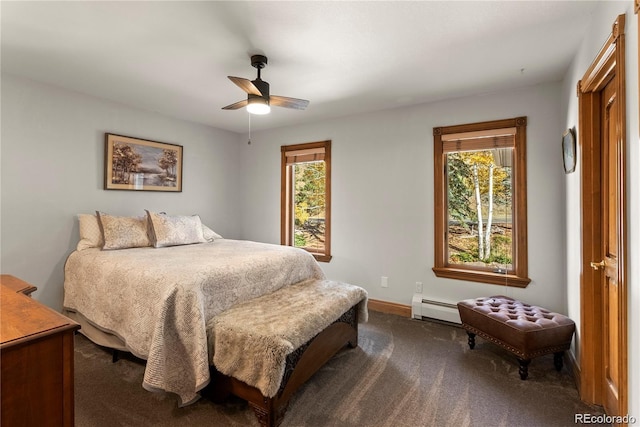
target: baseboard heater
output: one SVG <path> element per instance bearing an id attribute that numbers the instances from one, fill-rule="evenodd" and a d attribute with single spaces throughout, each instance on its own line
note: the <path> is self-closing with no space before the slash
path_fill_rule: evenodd
<path id="1" fill-rule="evenodd" d="M 428 318 L 444 321 L 452 323 L 461 324 L 459 313 L 457 309 L 457 305 L 454 303 L 432 299 L 426 297 L 422 294 L 415 293 L 413 297 L 412 304 L 412 318 L 421 320 Z"/>

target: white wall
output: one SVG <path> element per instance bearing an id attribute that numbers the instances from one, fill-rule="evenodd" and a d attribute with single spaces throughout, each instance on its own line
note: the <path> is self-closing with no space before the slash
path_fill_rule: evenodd
<path id="1" fill-rule="evenodd" d="M 321 264 L 329 277 L 366 287 L 371 298 L 410 305 L 416 281 L 421 281 L 428 296 L 453 302 L 483 295 L 507 294 L 566 313 L 564 274 L 563 172 L 560 144 L 563 127 L 561 120 L 560 83 L 528 87 L 522 89 L 342 118 L 324 122 L 253 133 L 251 146 L 242 136 L 242 236 L 247 239 L 279 243 L 280 187 L 280 145 L 332 139 L 332 262 Z M 433 183 L 433 127 L 507 118 L 528 116 L 527 138 L 529 241 L 529 271 L 532 281 L 526 290 L 437 278 L 431 270 L 434 262 Z M 389 288 L 380 287 L 380 276 L 389 276 Z"/>
<path id="2" fill-rule="evenodd" d="M 626 97 L 627 119 L 627 225 L 628 306 L 629 320 L 628 328 L 629 350 L 628 358 L 629 368 L 629 414 L 640 419 L 640 338 L 637 332 L 640 328 L 640 315 L 636 309 L 640 303 L 640 268 L 637 261 L 640 257 L 640 228 L 637 220 L 640 216 L 640 165 L 638 86 L 638 32 L 637 17 L 633 12 L 633 1 L 622 2 L 601 2 L 593 14 L 593 19 L 577 54 L 563 81 L 562 90 L 562 111 L 564 128 L 575 126 L 579 135 L 580 131 L 578 124 L 578 105 L 576 93 L 576 85 L 598 53 L 611 32 L 613 23 L 619 14 L 626 14 L 625 38 L 626 42 Z M 568 315 L 577 321 L 580 317 L 580 278 L 581 270 L 580 247 L 580 183 L 581 165 L 578 159 L 576 173 L 564 177 L 566 224 L 565 238 L 566 244 L 565 257 L 567 261 L 566 275 L 568 307 Z M 576 337 L 580 337 L 579 323 Z M 576 361 L 580 360 L 576 350 Z"/>
<path id="3" fill-rule="evenodd" d="M 199 213 L 204 223 L 224 236 L 233 237 L 239 234 L 240 225 L 237 215 L 239 185 L 238 181 L 239 147 L 236 134 L 139 110 L 9 75 L 3 74 L 2 79 L 1 238 L 1 272 L 22 278 L 38 287 L 35 298 L 56 309 L 62 306 L 63 267 L 66 259 L 79 240 L 76 214 L 100 210 L 116 215 L 143 215 L 144 209 L 159 210 L 177 214 Z M 179 193 L 116 191 L 104 191 L 104 133 L 114 133 L 183 145 L 183 191 Z"/>

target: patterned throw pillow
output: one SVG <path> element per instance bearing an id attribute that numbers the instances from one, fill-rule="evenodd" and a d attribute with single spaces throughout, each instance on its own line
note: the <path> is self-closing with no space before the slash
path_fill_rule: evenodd
<path id="1" fill-rule="evenodd" d="M 147 232 L 147 221 L 146 217 L 126 217 L 114 216 L 98 211 L 97 214 L 102 232 L 104 243 L 103 249 L 108 250 L 150 246 L 150 241 Z"/>
<path id="2" fill-rule="evenodd" d="M 183 216 L 172 216 L 146 211 L 149 219 L 150 228 L 153 232 L 151 235 L 151 241 L 154 247 L 161 247 L 202 243 L 206 242 L 203 233 L 203 228 L 199 215 Z"/>
<path id="3" fill-rule="evenodd" d="M 94 214 L 78 214 L 80 240 L 77 245 L 76 249 L 79 251 L 86 249 L 97 247 L 100 248 L 104 245 L 104 241 L 97 216 Z"/>

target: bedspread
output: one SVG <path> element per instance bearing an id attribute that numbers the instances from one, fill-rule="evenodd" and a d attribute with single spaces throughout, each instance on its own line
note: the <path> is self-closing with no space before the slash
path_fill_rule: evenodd
<path id="1" fill-rule="evenodd" d="M 64 308 L 81 313 L 94 325 L 121 338 L 129 350 L 136 356 L 147 360 L 143 385 L 148 390 L 163 390 L 179 395 L 181 407 L 199 399 L 198 391 L 209 383 L 209 365 L 214 357 L 208 353 L 206 324 L 215 316 L 237 303 L 247 301 L 310 278 L 324 279 L 324 274 L 311 254 L 303 250 L 285 246 L 227 239 L 220 239 L 211 243 L 161 248 L 146 247 L 107 251 L 94 248 L 72 252 L 65 265 Z"/>

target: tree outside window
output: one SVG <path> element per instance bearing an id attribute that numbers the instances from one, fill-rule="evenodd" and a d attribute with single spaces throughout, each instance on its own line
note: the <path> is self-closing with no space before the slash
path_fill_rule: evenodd
<path id="1" fill-rule="evenodd" d="M 462 151 L 446 154 L 446 164 L 448 183 L 447 197 L 448 201 L 448 263 L 453 264 L 484 266 L 493 270 L 500 269 L 513 270 L 512 261 L 513 248 L 512 243 L 511 166 L 499 164 L 500 157 L 497 150 L 506 152 L 504 156 L 510 159 L 512 148 L 477 151 Z"/>

